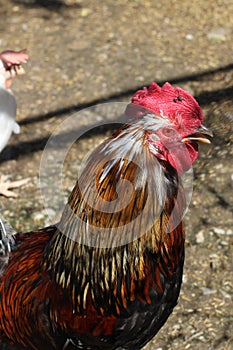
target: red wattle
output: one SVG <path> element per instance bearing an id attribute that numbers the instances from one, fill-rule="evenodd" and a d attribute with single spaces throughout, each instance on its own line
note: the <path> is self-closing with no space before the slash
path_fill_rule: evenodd
<path id="1" fill-rule="evenodd" d="M 195 142 L 191 143 L 187 143 L 182 147 L 178 147 L 168 151 L 168 160 L 171 165 L 176 169 L 179 174 L 181 174 L 185 172 L 190 169 L 195 160 L 197 159 L 198 155 L 198 144 Z"/>

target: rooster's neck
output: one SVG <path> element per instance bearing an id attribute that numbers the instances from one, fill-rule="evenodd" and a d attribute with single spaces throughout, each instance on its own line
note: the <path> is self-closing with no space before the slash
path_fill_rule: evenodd
<path id="1" fill-rule="evenodd" d="M 45 260 L 48 268 L 53 271 L 56 282 L 64 288 L 70 289 L 73 296 L 74 308 L 79 312 L 86 307 L 86 297 L 90 294 L 94 304 L 103 297 L 103 309 L 115 308 L 115 313 L 119 307 L 118 302 L 114 307 L 111 299 L 107 303 L 104 296 L 108 290 L 114 290 L 120 282 L 124 283 L 130 299 L 134 298 L 133 294 L 136 285 L 143 284 L 150 269 L 155 267 L 148 265 L 149 256 L 153 257 L 154 264 L 163 253 L 171 266 L 178 263 L 178 252 L 172 252 L 177 255 L 174 261 L 170 261 L 170 244 L 174 239 L 174 235 L 180 235 L 180 246 L 182 246 L 183 238 L 182 223 L 173 227 L 172 213 L 177 203 L 178 179 L 176 172 L 171 169 L 168 173 L 150 152 L 145 142 L 145 131 L 150 127 L 151 117 L 142 122 L 142 120 L 123 129 L 97 148 L 87 161 L 79 179 L 71 194 L 63 214 L 57 233 L 52 240 L 46 252 Z M 182 215 L 178 206 L 175 210 L 177 217 Z M 182 195 L 178 201 L 183 205 Z M 122 301 L 122 308 L 126 303 Z"/>

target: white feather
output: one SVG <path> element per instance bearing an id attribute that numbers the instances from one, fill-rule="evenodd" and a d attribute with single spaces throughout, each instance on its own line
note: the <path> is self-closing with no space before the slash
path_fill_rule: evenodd
<path id="1" fill-rule="evenodd" d="M 19 125 L 15 122 L 16 112 L 16 100 L 11 90 L 5 88 L 5 82 L 8 77 L 9 79 L 8 73 L 5 69 L 1 60 L 0 61 L 0 153 L 6 145 L 12 133 L 19 133 L 20 131 Z"/>

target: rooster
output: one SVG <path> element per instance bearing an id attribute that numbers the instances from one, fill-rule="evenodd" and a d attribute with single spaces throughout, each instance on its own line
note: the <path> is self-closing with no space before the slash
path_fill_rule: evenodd
<path id="1" fill-rule="evenodd" d="M 12 91 L 10 88 L 12 83 L 13 78 L 17 75 L 23 72 L 21 65 L 22 63 L 26 63 L 28 59 L 28 55 L 26 54 L 26 50 L 22 50 L 18 52 L 9 50 L 0 53 L 0 153 L 6 145 L 12 133 L 12 132 L 18 134 L 20 131 L 20 126 L 15 122 L 16 112 L 16 100 Z M 17 197 L 16 193 L 9 190 L 9 189 L 21 186 L 28 182 L 28 179 L 25 179 L 18 181 L 11 182 L 5 181 L 3 175 L 0 178 L 0 194 L 1 194 L 7 197 Z"/>
<path id="2" fill-rule="evenodd" d="M 130 121 L 92 152 L 86 162 L 65 207 L 59 224 L 50 226 L 37 231 L 8 235 L 2 231 L 2 263 L 0 281 L 0 338 L 3 349 L 27 350 L 104 349 L 112 350 L 129 349 L 140 349 L 156 334 L 166 321 L 177 303 L 181 285 L 184 259 L 184 245 L 185 235 L 182 220 L 186 206 L 184 190 L 179 176 L 189 169 L 198 156 L 198 142 L 209 143 L 210 131 L 202 125 L 203 113 L 197 102 L 189 93 L 178 87 L 173 87 L 167 82 L 161 87 L 153 82 L 150 87 L 136 92 L 126 110 Z"/>

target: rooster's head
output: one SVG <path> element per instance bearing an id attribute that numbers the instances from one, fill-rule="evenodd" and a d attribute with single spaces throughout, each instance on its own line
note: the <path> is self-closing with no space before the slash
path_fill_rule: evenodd
<path id="1" fill-rule="evenodd" d="M 151 130 L 147 132 L 147 140 L 150 151 L 159 159 L 166 163 L 167 162 L 175 168 L 180 173 L 187 171 L 198 157 L 198 142 L 210 143 L 208 137 L 213 135 L 202 123 L 204 116 L 199 104 L 191 94 L 179 87 L 173 87 L 167 82 L 161 87 L 153 81 L 149 88 L 144 87 L 142 90 L 138 90 L 132 97 L 132 103 L 128 105 L 126 112 L 129 116 L 138 115 L 143 115 L 146 113 L 152 113 L 167 121 L 167 125 L 155 130 Z"/>

